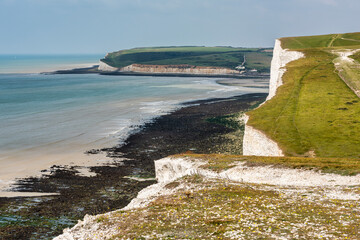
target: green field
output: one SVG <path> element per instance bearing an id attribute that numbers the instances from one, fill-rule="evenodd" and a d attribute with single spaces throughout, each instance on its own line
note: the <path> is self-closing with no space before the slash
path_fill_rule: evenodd
<path id="1" fill-rule="evenodd" d="M 353 55 L 349 57 L 351 57 L 360 63 L 360 51 L 356 53 Z"/>
<path id="2" fill-rule="evenodd" d="M 245 66 L 252 69 L 254 68 L 261 72 L 269 72 L 272 53 L 270 52 L 264 52 L 263 49 L 249 48 L 217 47 L 159 47 L 157 48 L 137 48 L 109 53 L 102 61 L 114 67 L 121 68 L 135 63 L 139 64 L 154 65 L 182 65 L 184 64 L 196 66 L 209 66 L 224 67 L 233 69 L 241 64 L 244 60 L 244 55 L 246 58 L 246 62 Z"/>
<path id="3" fill-rule="evenodd" d="M 337 47 L 352 46 L 356 46 L 360 45 L 360 33 L 347 33 L 345 34 L 334 34 L 314 36 L 294 37 L 282 38 L 281 40 L 283 48 L 290 49 L 301 49 L 318 48 Z"/>
<path id="4" fill-rule="evenodd" d="M 338 34 L 308 37 L 288 38 L 281 39 L 282 48 L 295 49 L 304 53 L 306 57 L 292 62 L 287 65 L 287 70 L 283 77 L 284 84 L 278 89 L 275 97 L 259 108 L 248 113 L 250 117 L 248 124 L 266 133 L 269 137 L 277 142 L 287 156 L 313 156 L 314 154 L 318 157 L 360 157 L 360 100 L 357 96 L 344 82 L 338 75 L 333 62 L 339 56 L 331 52 L 334 50 L 339 51 L 343 49 L 355 49 L 360 48 L 360 33 L 352 33 L 350 34 Z"/>

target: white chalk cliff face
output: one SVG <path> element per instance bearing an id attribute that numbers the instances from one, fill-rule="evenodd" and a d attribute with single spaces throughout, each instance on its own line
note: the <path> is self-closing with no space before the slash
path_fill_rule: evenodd
<path id="1" fill-rule="evenodd" d="M 266 156 L 284 156 L 282 151 L 276 142 L 267 137 L 264 133 L 246 124 L 245 125 L 245 130 L 243 144 L 243 155 Z M 289 63 L 304 57 L 303 53 L 295 51 L 291 51 L 281 48 L 281 42 L 278 38 L 275 43 L 272 62 L 271 63 L 271 70 L 270 79 L 269 94 L 266 100 L 267 101 L 274 97 L 278 88 L 283 84 L 282 77 L 286 70 L 285 66 Z"/>
<path id="2" fill-rule="evenodd" d="M 283 84 L 282 79 L 283 74 L 287 71 L 286 70 L 285 66 L 289 63 L 304 57 L 304 54 L 300 52 L 294 51 L 290 51 L 286 49 L 282 49 L 281 42 L 278 38 L 275 42 L 275 43 L 271 65 L 270 81 L 269 92 L 267 99 L 268 100 L 275 96 L 277 88 L 279 87 Z"/>
<path id="3" fill-rule="evenodd" d="M 150 186 L 140 191 L 137 197 L 131 201 L 129 205 L 121 210 L 124 211 L 146 207 L 158 197 L 174 194 L 181 189 L 182 192 L 187 187 L 181 184 L 172 189 L 166 187 L 167 184 L 184 176 L 193 175 L 198 175 L 208 179 L 217 179 L 228 182 L 263 184 L 294 187 L 301 191 L 300 187 L 322 187 L 324 196 L 330 199 L 352 200 L 356 201 L 360 200 L 360 195 L 342 191 L 340 186 L 355 186 L 360 184 L 360 175 L 354 176 L 344 176 L 333 174 L 322 173 L 309 170 L 294 169 L 276 168 L 271 166 L 253 167 L 247 166 L 245 162 L 240 162 L 231 168 L 220 172 L 216 172 L 206 169 L 200 167 L 208 162 L 201 160 L 182 158 L 173 158 L 169 157 L 155 161 L 156 178 L 158 179 L 158 183 Z M 86 215 L 83 220 L 78 222 L 73 228 L 64 230 L 62 235 L 57 236 L 54 240 L 74 240 L 97 239 L 113 239 L 114 235 L 119 234 L 119 230 L 117 224 L 104 224 L 96 219 L 100 217 L 110 219 L 116 211 L 94 216 Z M 325 187 L 329 187 L 331 191 L 325 191 Z M 291 187 L 289 190 L 294 191 Z"/>
<path id="4" fill-rule="evenodd" d="M 264 156 L 284 156 L 283 152 L 280 148 L 277 143 L 266 136 L 265 134 L 249 125 L 245 124 L 245 130 L 243 142 L 243 155 Z M 248 118 L 247 116 L 247 120 L 244 122 L 247 122 Z"/>
<path id="5" fill-rule="evenodd" d="M 216 67 L 190 66 L 192 65 L 152 65 L 136 64 L 132 64 L 130 65 L 122 68 L 121 71 L 128 72 L 152 73 L 171 73 L 194 74 L 215 74 L 213 75 L 220 74 L 237 74 L 241 73 L 237 70 L 233 70 L 228 68 Z"/>
<path id="6" fill-rule="evenodd" d="M 117 68 L 115 68 L 101 61 L 100 60 L 98 69 L 99 71 L 112 72 L 120 70 Z"/>
<path id="7" fill-rule="evenodd" d="M 181 65 L 155 65 L 133 64 L 129 65 L 122 68 L 116 68 L 109 65 L 101 61 L 100 61 L 98 69 L 99 71 L 110 72 L 123 72 L 146 73 L 163 73 L 186 74 L 208 74 L 212 75 L 235 74 L 239 74 L 240 71 L 227 68 L 219 67 L 205 67 L 201 66 Z"/>

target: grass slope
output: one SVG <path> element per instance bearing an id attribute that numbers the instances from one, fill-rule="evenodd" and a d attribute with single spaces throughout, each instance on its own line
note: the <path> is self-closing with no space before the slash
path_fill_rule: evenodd
<path id="1" fill-rule="evenodd" d="M 272 53 L 262 51 L 262 49 L 248 48 L 216 47 L 159 47 L 157 48 L 137 48 L 109 53 L 102 61 L 110 65 L 111 66 L 120 68 L 134 63 L 152 65 L 178 65 L 185 64 L 197 66 L 212 66 L 234 68 L 239 65 L 244 61 L 244 55 L 247 59 L 245 66 L 249 68 L 255 68 L 261 72 L 267 72 L 269 71 Z"/>
<path id="2" fill-rule="evenodd" d="M 349 56 L 360 63 L 360 51 L 354 54 L 355 55 Z"/>
<path id="3" fill-rule="evenodd" d="M 356 95 L 360 97 L 360 63 L 350 57 L 349 58 L 345 58 L 340 56 L 333 61 L 335 65 L 336 69 L 337 72 L 343 81 L 354 91 Z"/>
<path id="4" fill-rule="evenodd" d="M 360 157 L 360 100 L 354 93 L 342 80 L 337 73 L 333 62 L 338 56 L 331 53 L 332 48 L 327 46 L 336 46 L 335 50 L 360 48 L 360 33 L 352 33 L 350 34 L 341 34 L 281 39 L 283 48 L 295 49 L 304 53 L 306 57 L 290 63 L 286 66 L 287 70 L 283 77 L 284 84 L 278 89 L 275 97 L 257 109 L 249 112 L 250 117 L 249 124 L 262 131 L 278 143 L 287 156 L 303 156 L 312 155 L 312 151 L 319 157 Z"/>
<path id="5" fill-rule="evenodd" d="M 344 34 L 334 34 L 314 36 L 293 37 L 283 38 L 281 40 L 283 48 L 290 49 L 300 49 L 317 48 L 332 47 L 355 46 L 360 45 L 360 33 L 348 33 Z"/>

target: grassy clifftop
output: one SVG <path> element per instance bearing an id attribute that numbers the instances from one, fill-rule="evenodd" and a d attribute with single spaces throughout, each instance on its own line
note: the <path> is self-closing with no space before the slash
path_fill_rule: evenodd
<path id="1" fill-rule="evenodd" d="M 259 108 L 249 113 L 250 117 L 248 124 L 262 131 L 278 143 L 286 155 L 291 156 L 345 157 L 360 157 L 360 98 L 348 86 L 342 76 L 354 76 L 353 72 L 346 75 L 346 69 L 336 68 L 335 61 L 346 61 L 350 58 L 338 57 L 344 52 L 360 49 L 360 33 L 350 33 L 348 34 L 337 34 L 318 36 L 285 38 L 281 39 L 282 47 L 303 52 L 306 57 L 290 63 L 286 66 L 287 70 L 282 79 L 284 84 L 278 89 L 275 97 Z M 356 66 L 360 55 L 355 53 L 352 71 L 360 71 Z M 355 83 L 359 79 L 349 79 Z"/>
<path id="2" fill-rule="evenodd" d="M 283 48 L 290 49 L 301 49 L 318 48 L 341 47 L 339 48 L 345 47 L 356 46 L 360 45 L 360 33 L 347 33 L 345 34 L 336 34 L 322 35 L 314 36 L 294 37 L 282 38 L 281 40 Z"/>
<path id="3" fill-rule="evenodd" d="M 233 69 L 243 63 L 244 57 L 246 58 L 245 67 L 250 68 L 254 68 L 261 72 L 269 72 L 272 53 L 263 49 L 251 48 L 216 47 L 155 47 L 153 48 L 137 48 L 109 53 L 105 58 L 101 60 L 111 66 L 119 68 L 127 66 L 135 63 L 139 64 L 154 65 L 180 65 L 184 64 L 198 66 L 209 66 L 224 67 Z"/>

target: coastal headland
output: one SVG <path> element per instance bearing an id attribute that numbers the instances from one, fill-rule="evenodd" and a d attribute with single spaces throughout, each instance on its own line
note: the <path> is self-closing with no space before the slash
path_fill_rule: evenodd
<path id="1" fill-rule="evenodd" d="M 254 94 L 222 99 L 206 99 L 196 102 L 183 103 L 181 109 L 163 117 L 157 118 L 150 123 L 140 127 L 137 132 L 128 137 L 124 145 L 105 149 L 89 149 L 88 155 L 106 154 L 113 162 L 100 166 L 85 167 L 81 166 L 55 165 L 48 169 L 44 169 L 42 175 L 17 180 L 10 190 L 19 193 L 16 198 L 6 193 L 8 197 L 0 198 L 3 224 L 0 228 L 0 236 L 5 239 L 24 239 L 41 237 L 49 239 L 61 233 L 63 228 L 75 225 L 76 221 L 83 218 L 85 214 L 98 214 L 124 207 L 135 197 L 139 191 L 149 185 L 155 183 L 154 160 L 171 155 L 189 151 L 197 153 L 225 153 L 242 154 L 242 145 L 243 123 L 238 121 L 239 114 L 250 109 L 265 99 L 265 94 Z M 90 74 L 138 76 L 171 77 L 194 77 L 217 78 L 219 83 L 223 83 L 228 86 L 239 85 L 239 81 L 248 82 L 248 88 L 259 87 L 249 82 L 249 79 L 262 82 L 268 77 L 272 49 L 215 48 L 203 48 L 173 48 L 167 50 L 165 56 L 174 54 L 174 49 L 182 55 L 193 55 L 197 65 L 184 65 L 182 61 L 190 62 L 189 56 L 185 59 L 171 58 L 164 59 L 164 63 L 148 64 L 135 64 L 126 65 L 124 69 L 104 69 L 105 64 L 102 60 L 99 65 L 95 65 L 90 67 L 56 71 L 55 74 Z M 201 55 L 202 60 L 195 59 Z M 230 61 L 232 66 L 225 65 Z M 205 61 L 213 59 L 211 63 Z M 246 67 L 249 71 L 246 75 Z"/>
<path id="2" fill-rule="evenodd" d="M 247 125 L 257 130 L 276 143 L 281 151 L 278 155 L 293 156 L 324 157 L 340 157 L 359 158 L 360 145 L 358 143 L 360 128 L 357 112 L 359 112 L 359 97 L 357 96 L 358 86 L 359 63 L 352 56 L 360 48 L 359 33 L 349 33 L 347 34 L 335 34 L 315 36 L 282 38 L 277 41 L 275 46 L 270 83 L 270 93 L 265 104 L 255 110 L 248 113 L 249 119 Z M 256 152 L 251 149 L 251 141 L 245 141 L 250 143 L 243 147 L 249 149 L 245 154 L 254 155 L 271 155 L 271 152 Z"/>
<path id="3" fill-rule="evenodd" d="M 164 76 L 199 77 L 243 78 L 246 77 L 252 77 L 267 76 L 269 73 L 270 63 L 272 55 L 272 49 L 268 48 L 244 48 L 222 47 L 156 47 L 152 48 L 138 48 L 108 53 L 104 58 L 100 60 L 99 65 L 86 68 L 80 68 L 69 70 L 60 70 L 53 73 L 59 74 L 73 74 L 94 73 L 110 75 Z"/>
<path id="4" fill-rule="evenodd" d="M 270 92 L 264 104 L 265 94 L 253 94 L 224 99 L 211 99 L 188 103 L 185 107 L 145 125 L 137 132 L 131 135 L 123 146 L 111 148 L 89 150 L 88 155 L 104 152 L 110 157 L 122 160 L 114 165 L 91 168 L 98 174 L 90 180 L 100 183 L 90 185 L 94 188 L 88 191 L 76 189 L 79 180 L 67 181 L 75 176 L 74 169 L 54 169 L 54 174 L 48 178 L 19 181 L 18 189 L 30 189 L 36 186 L 38 190 L 53 185 L 46 179 L 57 179 L 56 174 L 67 176 L 60 181 L 61 196 L 51 196 L 47 205 L 43 202 L 30 209 L 32 214 L 40 209 L 48 209 L 47 214 L 54 208 L 64 209 L 62 214 L 72 221 L 56 240 L 85 239 L 253 239 L 259 238 L 310 239 L 358 239 L 360 230 L 360 162 L 356 152 L 355 138 L 351 138 L 357 128 L 357 95 L 347 84 L 351 84 L 354 69 L 345 64 L 336 65 L 339 55 L 333 53 L 334 49 L 345 51 L 358 49 L 358 33 L 309 37 L 285 38 L 276 41 L 271 69 Z M 113 74 L 121 73 L 121 67 L 135 66 L 155 73 L 161 64 L 127 63 L 123 66 L 110 62 L 123 57 L 121 52 L 107 55 L 104 66 Z M 73 210 L 90 208 L 93 212 L 74 226 Z M 45 234 L 43 229 L 28 230 L 22 234 Z M 78 192 L 89 194 L 84 202 L 78 200 Z M 69 204 L 69 198 L 74 200 L 71 210 L 62 207 Z M 16 208 L 13 202 L 6 202 L 5 206 Z M 10 235 L 13 228 L 4 228 Z M 162 52 L 157 50 L 155 55 L 163 56 Z M 59 233 L 65 223 L 54 232 Z M 351 58 L 357 61 L 356 52 Z M 137 54 L 138 48 L 129 54 Z M 342 70 L 342 78 L 336 72 Z M 82 219 L 81 214 L 75 219 Z"/>
<path id="5" fill-rule="evenodd" d="M 270 92 L 266 102 L 249 112 L 238 116 L 238 121 L 245 125 L 244 149 L 248 155 L 259 155 L 255 156 L 210 154 L 201 155 L 190 152 L 165 158 L 155 161 L 155 167 L 157 183 L 146 188 L 123 209 L 96 216 L 87 216 L 73 228 L 65 230 L 56 240 L 89 238 L 118 239 L 138 238 L 143 239 L 254 239 L 259 238 L 282 239 L 358 239 L 360 230 L 360 191 L 360 164 L 356 142 L 357 136 L 357 105 L 358 101 L 355 75 L 357 63 L 351 60 L 351 66 L 338 61 L 339 52 L 334 55 L 334 49 L 341 52 L 359 49 L 359 33 L 279 39 L 276 43 L 271 73 Z M 342 60 L 350 62 L 345 55 Z M 352 59 L 356 60 L 358 56 L 354 55 Z"/>

